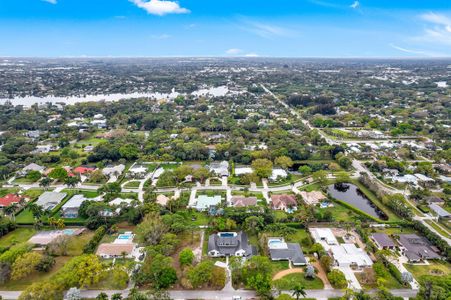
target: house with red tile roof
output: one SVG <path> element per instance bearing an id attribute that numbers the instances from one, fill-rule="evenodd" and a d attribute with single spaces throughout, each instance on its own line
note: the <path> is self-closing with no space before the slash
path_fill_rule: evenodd
<path id="1" fill-rule="evenodd" d="M 73 171 L 73 173 L 77 174 L 81 174 L 81 175 L 93 172 L 96 169 L 93 167 L 78 166 L 80 167 L 76 167 Z"/>
<path id="2" fill-rule="evenodd" d="M 9 206 L 14 203 L 18 204 L 22 198 L 22 197 L 19 196 L 14 194 L 8 194 L 5 196 L 0 198 L 0 208 L 8 207 Z"/>

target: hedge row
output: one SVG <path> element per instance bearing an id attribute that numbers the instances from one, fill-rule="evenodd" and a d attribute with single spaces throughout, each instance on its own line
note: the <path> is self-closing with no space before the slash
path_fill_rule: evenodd
<path id="1" fill-rule="evenodd" d="M 83 253 L 87 254 L 91 254 L 94 253 L 98 245 L 106 233 L 106 229 L 108 229 L 104 226 L 100 226 L 95 232 L 94 235 L 89 242 L 85 245 L 83 249 Z"/>

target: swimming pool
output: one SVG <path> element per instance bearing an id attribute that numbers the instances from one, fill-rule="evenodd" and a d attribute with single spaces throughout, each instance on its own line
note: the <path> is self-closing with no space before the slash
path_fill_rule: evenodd
<path id="1" fill-rule="evenodd" d="M 122 240 L 129 240 L 133 238 L 133 235 L 131 234 L 119 234 L 117 238 L 117 239 Z"/>
<path id="2" fill-rule="evenodd" d="M 63 234 L 68 235 L 70 236 L 75 234 L 76 230 L 74 229 L 64 229 L 63 232 Z"/>
<path id="3" fill-rule="evenodd" d="M 223 232 L 224 233 L 219 233 L 219 236 L 224 238 L 225 237 L 234 237 L 235 235 L 235 233 Z"/>

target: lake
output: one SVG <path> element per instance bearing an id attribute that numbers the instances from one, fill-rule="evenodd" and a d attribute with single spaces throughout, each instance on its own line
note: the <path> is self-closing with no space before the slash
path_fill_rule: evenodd
<path id="1" fill-rule="evenodd" d="M 372 216 L 383 220 L 387 220 L 388 218 L 377 206 L 372 203 L 358 187 L 352 184 L 346 183 L 336 183 L 328 186 L 328 192 L 330 196 L 337 199 L 347 203 Z"/>

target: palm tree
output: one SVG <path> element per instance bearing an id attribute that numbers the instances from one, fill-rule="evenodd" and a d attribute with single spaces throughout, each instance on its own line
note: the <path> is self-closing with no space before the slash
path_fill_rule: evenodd
<path id="1" fill-rule="evenodd" d="M 15 213 L 18 207 L 18 204 L 16 203 L 11 203 L 10 205 L 4 208 L 4 213 L 10 216 L 10 217 L 14 222 L 15 218 Z"/>
<path id="2" fill-rule="evenodd" d="M 299 284 L 294 287 L 292 295 L 293 296 L 298 300 L 302 297 L 305 298 L 307 294 L 306 295 L 305 287 Z"/>
<path id="3" fill-rule="evenodd" d="M 43 208 L 41 207 L 43 206 L 38 205 L 35 203 L 30 203 L 28 206 L 28 208 L 31 212 L 32 213 L 34 218 L 36 219 L 40 219 L 45 213 Z"/>

